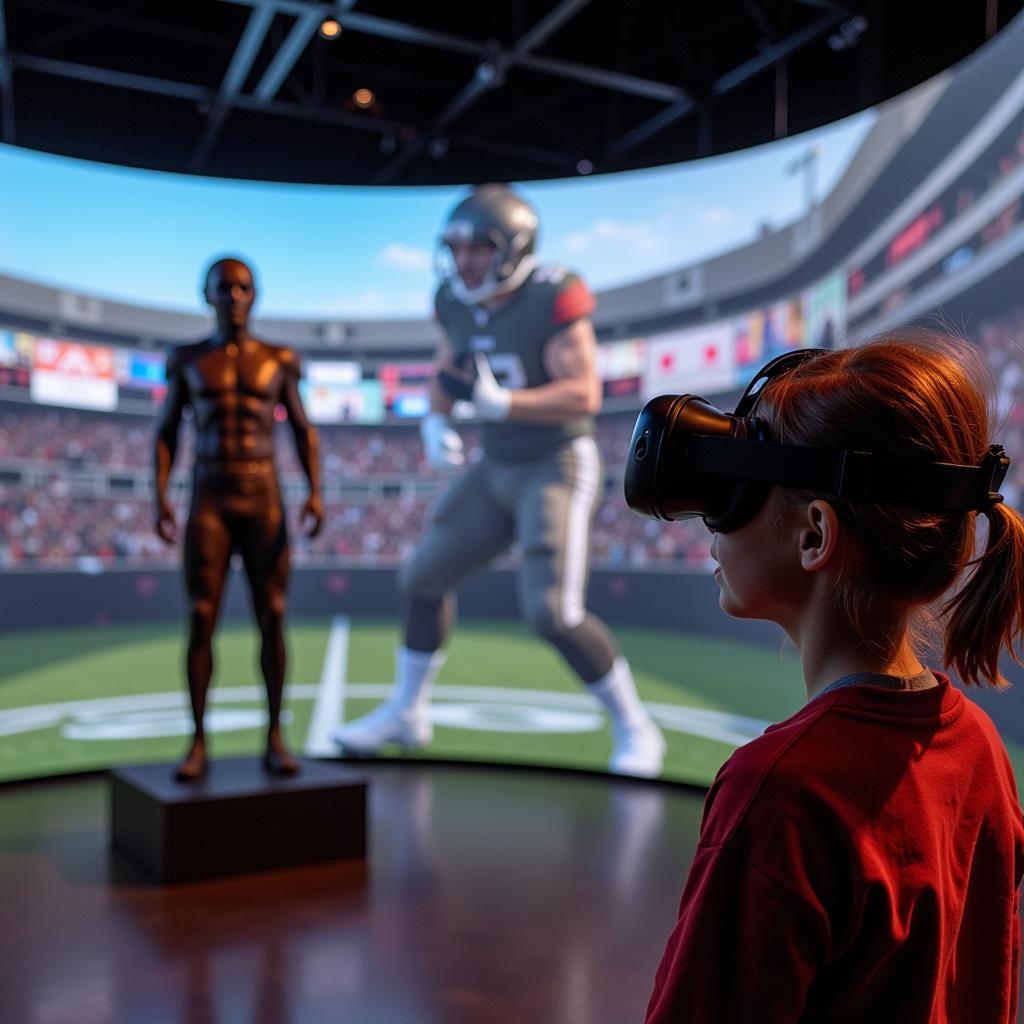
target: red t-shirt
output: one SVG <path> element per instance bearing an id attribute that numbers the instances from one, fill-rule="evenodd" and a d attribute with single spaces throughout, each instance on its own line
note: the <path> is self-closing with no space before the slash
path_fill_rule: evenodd
<path id="1" fill-rule="evenodd" d="M 648 1009 L 647 1024 L 825 1022 L 1002 1024 L 1016 1020 L 1019 935 L 1017 892 L 1024 868 L 1024 831 L 1012 770 L 997 731 L 984 713 L 940 676 L 937 688 L 905 692 L 862 686 L 838 689 L 813 700 L 794 716 L 737 750 L 721 769 L 707 797 L 698 846 Z"/>

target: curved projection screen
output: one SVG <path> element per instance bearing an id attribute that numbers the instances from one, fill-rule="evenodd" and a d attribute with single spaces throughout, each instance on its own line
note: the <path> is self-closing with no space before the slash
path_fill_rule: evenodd
<path id="1" fill-rule="evenodd" d="M 608 485 L 591 534 L 591 600 L 629 657 L 642 698 L 667 736 L 666 778 L 705 785 L 731 750 L 798 708 L 804 694 L 798 663 L 776 629 L 724 618 L 709 571 L 709 535 L 699 523 L 655 524 L 631 516 L 621 498 L 621 468 L 636 412 L 651 394 L 679 389 L 727 398 L 776 353 L 807 345 L 849 345 L 888 325 L 940 321 L 984 348 L 993 366 L 1006 448 L 1024 454 L 1024 297 L 1024 77 L 1001 40 L 966 65 L 889 106 L 821 131 L 744 154 L 662 171 L 531 185 L 523 190 L 542 215 L 542 258 L 578 269 L 597 291 L 605 406 L 597 425 Z M 94 166 L 0 148 L 0 275 L 56 290 L 70 306 L 56 322 L 36 322 L 19 307 L 0 311 L 0 780 L 181 756 L 191 730 L 184 681 L 185 616 L 178 547 L 167 548 L 153 534 L 150 466 L 155 420 L 166 387 L 160 334 L 129 336 L 104 320 L 101 298 L 151 309 L 198 313 L 198 277 L 211 256 L 238 252 L 257 269 L 262 316 L 332 321 L 426 319 L 430 308 L 434 238 L 461 190 L 334 190 L 202 181 Z M 444 481 L 425 467 L 416 423 L 425 410 L 430 348 L 410 343 L 372 358 L 321 348 L 304 356 L 303 401 L 320 430 L 326 513 L 324 533 L 311 543 L 293 527 L 306 492 L 292 442 L 282 424 L 276 455 L 290 517 L 293 571 L 288 622 L 287 734 L 297 752 L 332 757 L 331 728 L 370 709 L 390 692 L 393 650 L 400 640 L 395 571 L 419 538 Z M 426 756 L 603 768 L 612 743 L 603 715 L 556 653 L 531 635 L 516 613 L 514 548 L 462 593 L 463 615 L 432 697 L 435 736 Z M 207 716 L 213 757 L 258 752 L 265 716 L 258 647 L 242 575 L 235 570 L 215 644 L 215 674 Z M 187 506 L 192 449 L 186 430 L 171 488 L 180 520 Z M 1004 493 L 1016 505 L 1024 478 L 1019 459 Z M 470 450 L 478 443 L 475 423 L 460 424 Z"/>

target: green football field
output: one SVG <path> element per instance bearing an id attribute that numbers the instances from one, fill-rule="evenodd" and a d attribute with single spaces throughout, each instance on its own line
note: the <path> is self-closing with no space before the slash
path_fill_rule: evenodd
<path id="1" fill-rule="evenodd" d="M 0 636 L 0 780 L 178 758 L 184 752 L 191 729 L 183 675 L 184 642 L 179 623 L 45 631 Z M 464 623 L 459 626 L 433 696 L 434 741 L 421 756 L 603 768 L 612 742 L 603 715 L 557 655 L 518 623 Z M 804 698 L 798 663 L 794 652 L 683 634 L 620 628 L 615 633 L 632 665 L 641 696 L 668 740 L 665 777 L 706 785 L 731 750 L 797 709 Z M 286 732 L 293 747 L 312 756 L 335 756 L 329 729 L 372 708 L 389 693 L 397 635 L 394 620 L 291 621 L 288 631 L 289 658 Z M 216 634 L 214 682 L 207 707 L 207 725 L 213 757 L 258 753 L 266 715 L 255 634 L 246 624 L 225 623 Z M 1024 750 L 1007 743 L 1016 766 L 1024 767 Z"/>

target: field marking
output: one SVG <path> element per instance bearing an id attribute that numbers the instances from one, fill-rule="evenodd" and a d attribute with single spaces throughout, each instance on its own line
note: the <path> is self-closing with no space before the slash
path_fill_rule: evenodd
<path id="1" fill-rule="evenodd" d="M 338 754 L 338 749 L 330 737 L 331 731 L 340 723 L 344 707 L 350 625 L 347 616 L 338 615 L 332 621 L 321 676 L 306 738 L 304 752 L 311 756 L 328 756 Z"/>
<path id="2" fill-rule="evenodd" d="M 0 737 L 57 727 L 68 717 L 87 722 L 120 714 L 185 708 L 187 697 L 182 691 L 72 701 L 0 710 Z M 471 712 L 474 704 L 484 706 L 499 703 L 586 712 L 600 711 L 600 704 L 587 692 L 568 693 L 522 688 L 443 685 L 435 686 L 433 707 L 438 724 L 459 728 L 453 717 Z M 737 747 L 760 735 L 771 722 L 718 710 L 659 702 L 647 701 L 644 705 L 661 727 L 673 732 L 699 736 Z M 210 703 L 231 704 L 266 700 L 263 688 L 256 686 L 216 687 L 210 692 Z M 342 695 L 350 699 L 386 699 L 393 691 L 393 683 L 366 683 L 344 682 Z M 323 715 L 331 727 L 340 720 L 340 716 L 327 719 L 327 705 L 322 684 L 289 685 L 285 691 L 285 700 L 313 700 L 324 707 Z M 332 743 L 328 753 L 333 756 L 337 752 Z M 451 705 L 467 705 L 461 712 Z M 325 656 L 325 670 L 331 660 Z"/>

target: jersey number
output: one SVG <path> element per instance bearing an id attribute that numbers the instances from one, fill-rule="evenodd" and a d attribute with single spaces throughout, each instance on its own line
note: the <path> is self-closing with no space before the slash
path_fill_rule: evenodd
<path id="1" fill-rule="evenodd" d="M 524 366 L 518 354 L 514 353 L 488 353 L 486 357 L 497 382 L 506 388 L 519 389 L 527 386 L 527 378 Z"/>
<path id="2" fill-rule="evenodd" d="M 533 277 L 534 282 L 546 282 L 555 285 L 559 284 L 565 277 L 567 272 L 563 267 L 555 265 L 542 266 L 535 270 Z"/>

